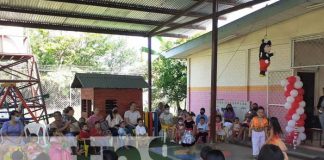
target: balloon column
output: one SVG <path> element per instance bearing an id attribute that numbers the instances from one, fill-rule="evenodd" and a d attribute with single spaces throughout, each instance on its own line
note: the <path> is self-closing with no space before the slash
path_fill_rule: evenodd
<path id="1" fill-rule="evenodd" d="M 288 134 L 289 135 L 285 138 L 287 142 L 294 145 L 294 148 L 302 142 L 300 141 L 306 140 L 305 127 L 304 127 L 306 116 L 304 113 L 304 108 L 306 105 L 305 101 L 303 101 L 303 97 L 304 93 L 303 84 L 301 81 L 299 76 L 291 76 L 286 79 L 281 81 L 281 85 L 284 87 L 285 91 L 285 96 L 287 101 L 284 105 L 285 109 L 289 110 L 288 111 L 285 117 L 288 122 L 287 126 L 285 128 Z"/>

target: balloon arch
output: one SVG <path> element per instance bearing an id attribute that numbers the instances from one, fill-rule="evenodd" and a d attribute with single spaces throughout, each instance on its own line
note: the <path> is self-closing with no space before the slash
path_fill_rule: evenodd
<path id="1" fill-rule="evenodd" d="M 299 146 L 301 142 L 302 141 L 306 139 L 305 129 L 304 125 L 305 125 L 306 114 L 304 109 L 306 105 L 305 101 L 303 99 L 304 91 L 303 87 L 303 83 L 301 81 L 299 76 L 291 76 L 281 81 L 281 85 L 284 87 L 285 91 L 284 95 L 285 95 L 287 101 L 284 105 L 285 109 L 289 110 L 288 111 L 285 118 L 288 122 L 286 128 L 285 128 L 288 134 L 286 138 L 287 142 L 294 145 L 295 148 L 298 144 Z"/>

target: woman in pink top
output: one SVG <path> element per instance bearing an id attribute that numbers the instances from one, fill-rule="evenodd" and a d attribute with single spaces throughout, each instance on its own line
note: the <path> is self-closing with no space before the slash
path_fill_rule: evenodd
<path id="1" fill-rule="evenodd" d="M 93 127 L 94 129 L 95 123 L 95 122 L 100 121 L 104 118 L 102 117 L 104 116 L 100 115 L 100 110 L 99 108 L 95 108 L 94 113 L 94 114 L 87 119 L 87 123 L 90 131 Z"/>

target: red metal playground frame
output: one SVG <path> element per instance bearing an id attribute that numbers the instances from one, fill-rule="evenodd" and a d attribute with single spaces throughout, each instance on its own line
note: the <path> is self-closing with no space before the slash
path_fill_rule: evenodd
<path id="1" fill-rule="evenodd" d="M 40 78 L 37 66 L 35 59 L 32 55 L 10 54 L 0 54 L 0 113 L 8 113 L 12 110 L 18 110 L 22 115 L 24 120 L 29 120 L 34 122 L 38 122 L 44 120 L 48 125 L 48 119 L 47 112 L 45 104 L 45 100 L 46 95 L 43 94 Z"/>

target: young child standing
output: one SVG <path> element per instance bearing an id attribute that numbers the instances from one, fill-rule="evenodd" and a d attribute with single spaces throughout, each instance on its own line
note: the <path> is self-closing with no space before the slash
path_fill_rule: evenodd
<path id="1" fill-rule="evenodd" d="M 264 109 L 263 107 L 259 107 L 257 112 L 257 116 L 252 119 L 251 121 L 251 125 L 249 131 L 249 137 L 252 137 L 252 148 L 253 152 L 252 154 L 254 158 L 257 158 L 258 155 L 262 146 L 265 144 L 266 136 L 268 125 L 268 121 L 264 114 Z"/>
<path id="2" fill-rule="evenodd" d="M 197 142 L 200 137 L 201 137 L 201 138 L 204 144 L 205 143 L 207 142 L 207 138 L 209 129 L 207 124 L 205 122 L 205 117 L 200 117 L 200 120 L 197 126 L 198 134 L 197 133 L 196 138 Z"/>

